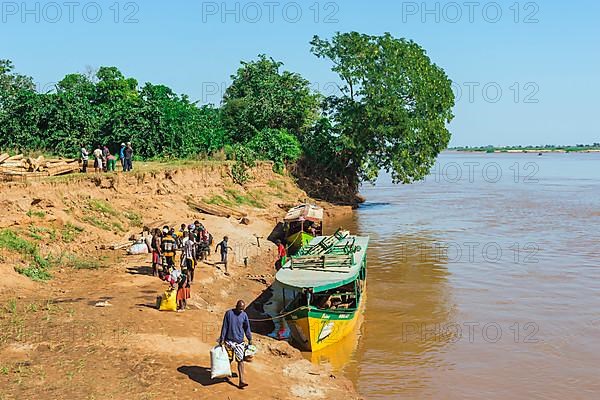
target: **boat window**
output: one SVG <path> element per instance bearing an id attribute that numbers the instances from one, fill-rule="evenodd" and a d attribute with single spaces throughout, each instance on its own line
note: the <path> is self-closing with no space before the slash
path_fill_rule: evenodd
<path id="1" fill-rule="evenodd" d="M 346 286 L 328 291 L 314 294 L 311 300 L 311 306 L 321 309 L 328 309 L 332 310 L 341 309 L 355 309 L 357 306 L 357 301 L 356 294 L 353 289 L 353 283 L 351 287 L 352 291 L 342 291 L 343 288 L 348 289 Z"/>

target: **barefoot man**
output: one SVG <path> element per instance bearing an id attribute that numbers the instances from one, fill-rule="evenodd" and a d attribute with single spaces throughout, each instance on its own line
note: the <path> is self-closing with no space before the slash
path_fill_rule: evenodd
<path id="1" fill-rule="evenodd" d="M 238 300 L 235 308 L 227 311 L 224 316 L 221 334 L 219 340 L 219 344 L 225 346 L 229 355 L 230 361 L 236 360 L 238 364 L 239 384 L 239 388 L 242 389 L 249 385 L 245 382 L 244 375 L 244 355 L 247 345 L 244 341 L 244 334 L 248 340 L 248 344 L 252 344 L 252 335 L 248 317 L 244 310 L 246 305 L 243 300 Z"/>

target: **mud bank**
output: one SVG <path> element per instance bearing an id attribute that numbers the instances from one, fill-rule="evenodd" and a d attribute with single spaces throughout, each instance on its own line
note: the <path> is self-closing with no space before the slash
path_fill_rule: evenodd
<path id="1" fill-rule="evenodd" d="M 0 184 L 0 373 L 1 399 L 163 399 L 170 395 L 180 399 L 293 399 L 300 398 L 357 399 L 356 392 L 349 381 L 303 359 L 300 353 L 286 343 L 259 336 L 254 339 L 260 352 L 247 367 L 249 387 L 242 391 L 228 382 L 211 381 L 209 352 L 218 334 L 223 313 L 241 298 L 249 304 L 265 290 L 274 273 L 275 245 L 266 240 L 288 205 L 306 200 L 307 196 L 290 178 L 273 173 L 270 164 L 262 164 L 253 170 L 254 179 L 244 187 L 232 183 L 227 163 L 196 163 L 182 166 L 140 165 L 134 173 L 96 176 L 82 175 L 33 182 Z M 188 311 L 181 313 L 160 312 L 154 309 L 155 299 L 165 288 L 165 284 L 150 275 L 150 255 L 128 256 L 122 251 L 100 250 L 104 246 L 125 241 L 144 226 L 178 225 L 199 219 L 217 239 L 227 234 L 234 250 L 228 276 L 213 264 L 215 255 L 198 267 Z M 189 197 L 235 208 L 248 214 L 249 224 L 241 224 L 236 218 L 222 218 L 199 213 L 187 204 Z M 53 278 L 45 282 L 35 282 L 14 269 L 31 272 L 44 267 Z M 324 205 L 330 217 L 351 210 Z"/>

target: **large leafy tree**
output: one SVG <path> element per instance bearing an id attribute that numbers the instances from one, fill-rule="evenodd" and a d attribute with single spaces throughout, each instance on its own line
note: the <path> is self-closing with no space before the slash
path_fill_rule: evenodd
<path id="1" fill-rule="evenodd" d="M 311 126 L 317 115 L 319 101 L 318 96 L 311 92 L 309 82 L 297 73 L 286 71 L 280 71 L 283 64 L 260 54 L 257 60 L 248 62 L 243 62 L 236 74 L 232 76 L 232 84 L 227 88 L 223 98 L 222 110 L 224 123 L 235 141 L 245 143 L 253 139 L 260 132 L 265 129 L 285 129 L 293 135 L 298 135 Z"/>
<path id="2" fill-rule="evenodd" d="M 142 136 L 135 139 L 143 154 L 152 157 L 164 156 L 175 157 L 188 157 L 203 153 L 207 154 L 218 150 L 224 147 L 228 140 L 225 130 L 221 125 L 219 111 L 209 106 L 199 108 L 184 95 L 179 96 L 166 86 L 147 83 L 140 92 L 142 103 L 140 110 L 142 125 L 139 130 Z"/>
<path id="3" fill-rule="evenodd" d="M 14 66 L 11 60 L 4 59 L 0 59 L 0 102 L 8 97 L 17 93 L 23 90 L 33 92 L 35 87 L 33 80 L 31 77 L 19 74 L 14 72 Z"/>
<path id="4" fill-rule="evenodd" d="M 328 144 L 327 152 L 335 154 L 336 163 L 332 166 L 331 157 L 316 158 L 315 163 L 326 159 L 330 168 L 342 169 L 345 177 L 355 177 L 350 183 L 356 190 L 361 179 L 373 180 L 381 169 L 388 170 L 396 182 L 408 183 L 425 177 L 440 152 L 447 147 L 450 137 L 447 125 L 453 117 L 454 98 L 450 80 L 442 69 L 433 63 L 419 45 L 409 40 L 393 38 L 388 32 L 382 36 L 373 36 L 352 32 L 336 34 L 330 41 L 316 36 L 311 41 L 312 51 L 317 57 L 330 60 L 333 64 L 332 70 L 338 74 L 341 81 L 341 95 L 328 97 L 325 102 L 325 111 L 330 120 L 330 125 L 320 125 L 315 137 Z"/>
<path id="5" fill-rule="evenodd" d="M 200 154 L 207 154 L 222 149 L 230 140 L 221 122 L 220 110 L 209 107 L 199 107 L 186 96 L 177 94 L 164 85 L 145 84 L 141 89 L 135 79 L 126 77 L 116 67 L 100 67 L 95 77 L 82 74 L 68 74 L 57 85 L 55 93 L 35 93 L 31 79 L 14 73 L 11 61 L 0 61 L 0 148 L 47 151 L 61 155 L 76 156 L 80 145 L 94 146 L 98 144 L 108 145 L 113 151 L 117 151 L 121 142 L 132 141 L 137 155 L 145 158 L 162 157 L 190 157 Z"/>

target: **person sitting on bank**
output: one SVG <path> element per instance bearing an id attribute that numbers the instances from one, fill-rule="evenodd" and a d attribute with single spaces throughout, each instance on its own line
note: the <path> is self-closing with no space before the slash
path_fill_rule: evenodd
<path id="1" fill-rule="evenodd" d="M 227 311 L 224 316 L 223 323 L 219 340 L 219 345 L 225 345 L 231 362 L 235 359 L 238 364 L 239 388 L 242 389 L 249 385 L 245 382 L 244 375 L 244 359 L 247 346 L 252 344 L 252 334 L 248 317 L 244 310 L 245 308 L 245 302 L 242 300 L 238 300 L 235 308 Z M 248 340 L 248 345 L 244 341 L 244 335 Z"/>

